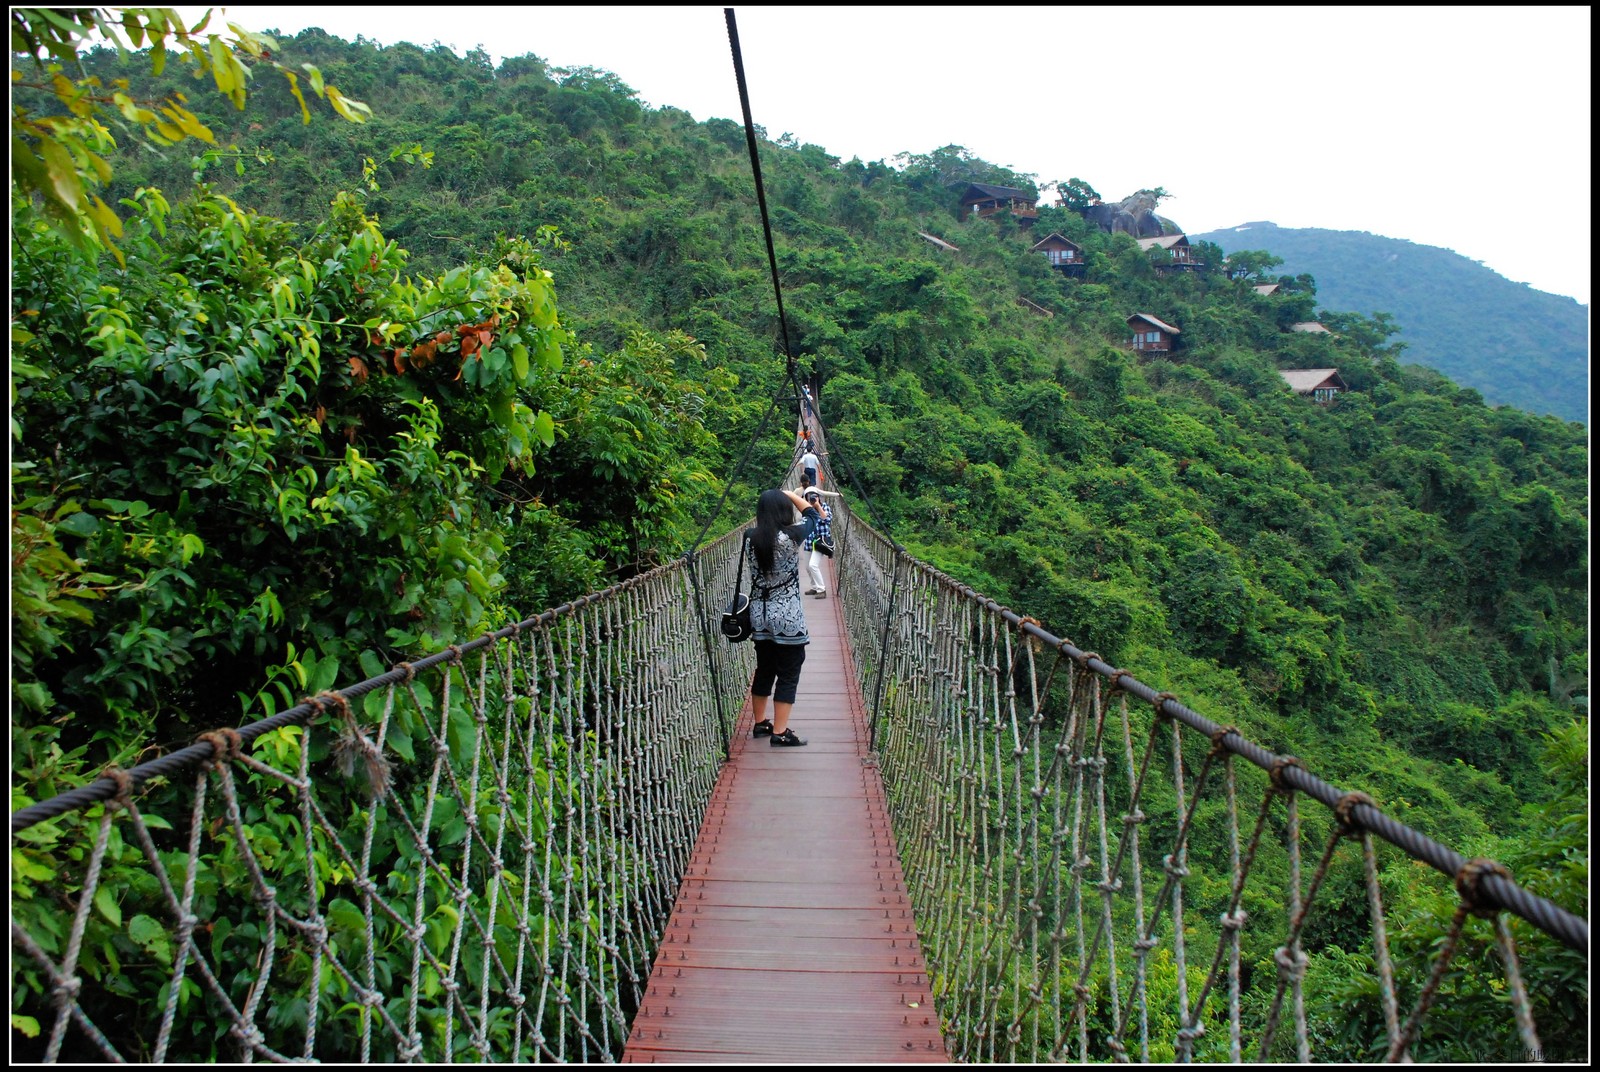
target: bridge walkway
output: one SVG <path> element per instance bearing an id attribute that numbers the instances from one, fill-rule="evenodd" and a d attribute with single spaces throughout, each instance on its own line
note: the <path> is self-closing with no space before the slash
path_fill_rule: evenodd
<path id="1" fill-rule="evenodd" d="M 866 707 L 859 691 L 829 561 L 827 599 L 805 598 L 810 638 L 791 725 L 810 742 L 804 748 L 774 748 L 750 737 L 751 713 L 746 703 L 652 970 L 644 1003 L 633 1020 L 624 1062 L 865 1063 L 948 1060 L 888 817 L 880 772 L 869 757 Z"/>

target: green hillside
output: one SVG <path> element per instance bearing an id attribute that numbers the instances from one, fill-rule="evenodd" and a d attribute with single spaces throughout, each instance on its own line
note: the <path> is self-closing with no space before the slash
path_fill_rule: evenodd
<path id="1" fill-rule="evenodd" d="M 124 216 L 118 256 L 77 250 L 29 201 L 13 193 L 13 766 L 18 778 L 45 789 L 287 699 L 509 622 L 681 554 L 710 514 L 783 378 L 782 345 L 742 127 L 641 102 L 610 73 L 403 45 L 384 48 L 306 31 L 280 47 L 374 110 L 362 126 L 303 118 L 282 80 L 258 78 L 243 111 L 171 73 L 218 142 L 208 158 L 191 141 L 151 151 L 122 129 L 104 199 Z M 890 164 L 836 159 L 818 146 L 759 134 L 790 339 L 803 373 L 816 376 L 836 474 L 913 553 L 1330 780 L 1373 794 L 1390 814 L 1469 853 L 1503 858 L 1526 884 L 1583 914 L 1587 882 L 1581 774 L 1587 723 L 1588 453 L 1584 426 L 1485 399 L 1402 356 L 1378 304 L 1341 311 L 1310 273 L 1297 272 L 1270 298 L 1220 271 L 1223 249 L 1198 242 L 1199 271 L 1162 271 L 1167 256 L 1047 207 L 1029 232 L 1009 217 L 958 221 L 960 187 L 1034 183 L 950 145 Z M 1583 1056 L 1587 999 L 1555 998 L 1574 966 L 1534 936 L 1525 966 L 1539 1001 L 1551 1060 Z M 1479 1018 L 1503 1013 L 1490 991 L 1464 985 L 1419 1059 L 1483 1059 Z M 793 435 L 786 425 L 762 438 L 714 531 L 729 529 L 788 465 Z M 1337 367 L 1350 390 L 1325 406 L 1290 392 L 1279 370 Z M 85 56 L 85 72 L 157 96 L 141 57 Z M 1395 875 L 1397 944 L 1427 950 L 1427 914 Z M 1134 353 L 1127 317 L 1147 313 L 1181 330 L 1172 353 Z M 1305 936 L 1315 979 L 1338 975 L 1350 941 L 1330 926 Z M 1029 247 L 1056 230 L 1084 248 L 1087 272 L 1069 279 Z M 1344 1025 L 1347 995 L 1329 983 L 1311 997 L 1322 1025 Z M 1362 1057 L 1365 1040 L 1331 1027 L 1330 1059 Z M 1335 337 L 1288 330 L 1331 306 Z M 1329 896 L 1359 913 L 1365 895 L 1354 881 Z"/>
<path id="2" fill-rule="evenodd" d="M 1588 423 L 1589 355 L 1588 308 L 1571 298 L 1545 293 L 1508 280 L 1477 262 L 1446 249 L 1361 232 L 1283 228 L 1269 222 L 1258 222 L 1190 237 L 1215 243 L 1226 251 L 1265 250 L 1283 259 L 1282 271 L 1316 277 L 1320 302 L 1328 309 L 1391 314 L 1401 329 L 1396 339 L 1406 344 L 1405 359 L 1439 370 L 1462 385 L 1478 389 L 1491 404 L 1502 404 Z"/>

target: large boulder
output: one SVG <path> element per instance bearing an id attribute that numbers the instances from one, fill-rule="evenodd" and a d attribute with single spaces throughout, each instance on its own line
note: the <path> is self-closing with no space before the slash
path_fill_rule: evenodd
<path id="1" fill-rule="evenodd" d="M 1114 204 L 1104 203 L 1092 205 L 1082 210 L 1085 220 L 1109 233 L 1126 233 L 1136 238 L 1156 237 L 1169 233 L 1182 233 L 1170 227 L 1170 222 L 1156 215 L 1157 198 L 1142 190 Z"/>

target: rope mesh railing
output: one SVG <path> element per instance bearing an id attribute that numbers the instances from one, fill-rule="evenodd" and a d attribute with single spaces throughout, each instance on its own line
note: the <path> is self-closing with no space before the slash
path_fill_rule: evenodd
<path id="1" fill-rule="evenodd" d="M 1497 952 L 1502 971 L 1505 1046 L 1531 1060 L 1543 1054 L 1505 913 L 1512 912 L 1586 954 L 1587 923 L 1517 886 L 1498 864 L 1468 859 L 1383 815 L 1363 793 L 1345 793 L 1186 707 L 910 556 L 838 505 L 838 585 L 863 693 L 874 706 L 872 735 L 952 1057 L 962 1061 L 1311 1060 L 1316 1057 L 1305 995 L 1305 929 L 1325 908 L 1327 880 L 1336 867 L 1365 889 L 1363 921 L 1385 1036 L 1366 1056 L 1409 1061 L 1472 915 L 1491 916 L 1490 933 L 1473 939 Z M 1459 906 L 1425 980 L 1394 977 L 1377 853 L 1381 842 L 1455 880 Z M 1274 910 L 1264 899 L 1262 875 L 1288 895 Z"/>
<path id="2" fill-rule="evenodd" d="M 324 694 L 260 724 L 211 734 L 184 752 L 200 760 L 166 761 L 111 775 L 67 800 L 29 807 L 13 816 L 13 1022 L 37 1026 L 13 1057 L 49 1060 L 611 1061 L 619 1056 L 748 684 L 748 645 L 704 644 L 736 566 L 733 533 L 680 562 L 347 689 Z"/>
<path id="3" fill-rule="evenodd" d="M 723 644 L 714 629 L 737 561 L 737 531 L 662 569 L 242 728 L 209 734 L 186 749 L 13 814 L 13 1023 L 36 1026 L 15 1057 L 50 1060 L 611 1061 L 621 1050 L 747 687 L 751 646 Z M 946 1037 L 960 1061 L 1314 1059 L 1317 1055 L 1306 1003 L 1306 931 L 1326 908 L 1329 874 L 1357 875 L 1383 1034 L 1372 1056 L 1405 1061 L 1419 1043 L 1461 948 L 1502 964 L 1507 1036 L 1531 1056 L 1541 1048 L 1506 909 L 1586 953 L 1587 924 L 1523 890 L 1491 861 L 1469 860 L 1264 749 L 907 555 L 834 500 L 838 588 Z M 1458 905 L 1422 978 L 1400 978 L 1389 950 L 1378 851 L 1384 843 L 1456 880 Z M 1488 937 L 1473 933 L 1475 915 L 1493 916 Z M 1287 894 L 1270 902 L 1259 875 Z"/>

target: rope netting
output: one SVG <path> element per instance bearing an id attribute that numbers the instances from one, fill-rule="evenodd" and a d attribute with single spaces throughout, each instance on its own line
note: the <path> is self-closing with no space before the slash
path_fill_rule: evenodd
<path id="1" fill-rule="evenodd" d="M 26 1060 L 612 1061 L 618 1057 L 718 773 L 749 676 L 749 645 L 711 644 L 718 594 L 732 590 L 737 544 L 729 535 L 680 562 L 342 691 L 325 693 L 260 724 L 211 734 L 189 750 L 207 757 L 203 764 L 147 764 L 78 791 L 104 803 L 48 802 L 13 815 L 13 1026 L 33 1024 L 33 1039 L 12 1054 Z"/>
<path id="2" fill-rule="evenodd" d="M 1409 1060 L 1454 957 L 1469 941 L 1498 959 L 1506 1046 L 1532 1061 L 1542 1053 L 1505 908 L 1587 953 L 1587 923 L 1524 891 L 1491 861 L 1469 860 L 1383 815 L 1364 794 L 1342 792 L 1306 772 L 1295 758 L 1274 755 L 1017 615 L 910 556 L 839 506 L 838 584 L 899 845 L 953 1058 L 965 1061 L 1311 1060 L 1320 1026 L 1307 1023 L 1304 938 L 1310 925 L 1336 926 L 1372 982 L 1371 1002 L 1381 1008 L 1383 1040 L 1367 1040 L 1367 1059 Z M 1397 980 L 1386 927 L 1378 845 L 1403 849 L 1407 884 L 1456 879 L 1456 907 L 1426 978 Z M 1333 873 L 1339 876 L 1340 896 L 1327 895 Z"/>
<path id="3" fill-rule="evenodd" d="M 678 563 L 307 703 L 13 814 L 13 1037 L 21 1060 L 611 1061 L 619 1057 L 748 685 L 753 647 L 723 643 L 715 627 L 738 559 L 737 530 Z M 1305 771 L 920 562 L 833 500 L 839 604 L 843 607 L 946 1039 L 958 1061 L 1313 1059 L 1320 1031 L 1306 1005 L 1307 934 L 1333 917 L 1365 947 L 1350 971 L 1368 975 L 1382 1033 L 1369 1057 L 1406 1060 L 1448 994 L 1452 961 L 1498 962 L 1507 1036 L 1529 1056 L 1542 1052 L 1506 911 L 1587 952 L 1587 924 L 1517 886 L 1496 864 L 1459 855 Z M 1406 882 L 1455 879 L 1455 907 L 1426 966 L 1402 974 L 1388 945 L 1381 846 L 1401 850 Z"/>

